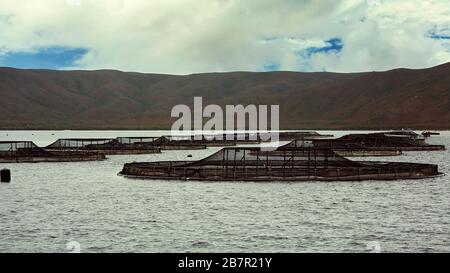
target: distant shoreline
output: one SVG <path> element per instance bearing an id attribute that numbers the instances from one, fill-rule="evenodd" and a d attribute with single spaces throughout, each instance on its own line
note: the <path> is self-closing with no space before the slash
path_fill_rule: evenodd
<path id="1" fill-rule="evenodd" d="M 426 128 L 396 127 L 372 128 L 349 127 L 347 128 L 300 128 L 295 129 L 289 128 L 282 128 L 278 131 L 381 131 L 400 130 L 405 129 L 416 131 L 450 131 L 450 127 L 437 128 L 433 127 Z M 1 128 L 0 126 L 0 131 L 170 131 L 170 128 L 100 128 L 93 128 L 89 127 L 85 128 L 29 128 Z"/>

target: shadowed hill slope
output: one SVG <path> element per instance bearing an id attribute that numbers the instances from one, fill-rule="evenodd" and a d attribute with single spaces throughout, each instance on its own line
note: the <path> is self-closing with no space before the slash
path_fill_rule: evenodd
<path id="1" fill-rule="evenodd" d="M 279 72 L 262 73 L 244 72 L 198 74 L 182 76 L 153 74 L 130 73 L 106 70 L 96 71 L 74 71 L 20 70 L 9 68 L 0 68 L 0 128 L 93 129 L 136 129 L 169 128 L 174 120 L 170 118 L 170 109 L 177 104 L 193 105 L 193 96 L 202 96 L 205 104 L 213 103 L 223 106 L 227 104 L 280 104 L 280 126 L 285 129 L 301 128 L 360 129 L 411 128 L 450 129 L 450 63 L 436 67 L 419 70 L 400 69 L 384 72 L 355 73 L 351 74 Z"/>

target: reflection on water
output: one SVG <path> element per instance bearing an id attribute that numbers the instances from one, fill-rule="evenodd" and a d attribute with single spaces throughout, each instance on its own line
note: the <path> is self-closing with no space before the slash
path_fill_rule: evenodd
<path id="1" fill-rule="evenodd" d="M 67 243 L 71 247 L 79 243 L 81 252 L 205 252 L 305 252 L 316 251 L 339 252 L 368 252 L 375 241 L 379 244 L 381 251 L 420 251 L 425 252 L 450 251 L 450 182 L 447 176 L 425 180 L 388 182 L 290 183 L 221 183 L 134 180 L 116 176 L 125 162 L 140 161 L 186 159 L 188 154 L 192 154 L 194 160 L 207 156 L 220 148 L 197 151 L 167 151 L 162 154 L 144 155 L 110 156 L 108 160 L 100 162 L 17 164 L 0 164 L 0 168 L 6 167 L 12 170 L 12 184 L 0 184 L 0 252 L 67 252 Z M 33 140 L 39 145 L 47 145 L 58 138 L 79 137 L 155 136 L 169 133 L 161 131 L 102 131 L 98 132 L 44 131 L 0 131 L 0 140 Z M 449 151 L 435 152 L 411 152 L 399 157 L 385 158 L 381 160 L 419 162 L 439 164 L 442 172 L 450 174 Z M 430 138 L 430 142 L 450 146 L 450 132 L 443 132 L 442 136 Z M 350 132 L 332 132 L 339 136 Z"/>

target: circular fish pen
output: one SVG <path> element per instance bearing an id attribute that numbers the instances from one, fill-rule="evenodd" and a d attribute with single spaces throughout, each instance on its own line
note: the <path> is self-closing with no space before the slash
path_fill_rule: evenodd
<path id="1" fill-rule="evenodd" d="M 315 140 L 315 147 L 328 147 L 331 145 L 335 145 L 352 144 L 361 145 L 366 148 L 378 149 L 382 149 L 389 150 L 387 149 L 406 151 L 441 151 L 446 149 L 444 145 L 431 145 L 426 143 L 423 137 L 416 136 L 406 132 L 402 134 L 398 132 L 391 132 L 387 133 L 356 134 L 351 134 L 335 139 L 331 139 Z"/>
<path id="2" fill-rule="evenodd" d="M 175 161 L 140 163 L 129 163 L 124 165 L 123 170 L 118 174 L 130 177 L 139 178 L 165 180 L 188 180 L 211 181 L 350 181 L 420 179 L 434 177 L 440 175 L 437 165 L 427 164 L 405 163 L 367 162 L 352 161 L 341 156 L 329 149 L 306 148 L 295 151 L 282 151 L 276 155 L 271 155 L 269 151 L 264 151 L 256 148 L 225 148 L 207 158 L 197 161 Z"/>
<path id="3" fill-rule="evenodd" d="M 45 148 L 46 151 L 54 152 L 61 151 L 86 151 L 102 153 L 108 155 L 131 154 L 147 154 L 160 153 L 161 149 L 153 144 L 154 138 L 128 138 L 106 139 L 77 139 L 59 139 Z"/>
<path id="4" fill-rule="evenodd" d="M 397 156 L 402 155 L 402 150 L 396 148 L 384 147 L 367 147 L 360 143 L 349 143 L 331 140 L 323 141 L 312 139 L 298 139 L 292 141 L 289 143 L 279 147 L 274 151 L 271 152 L 271 155 L 281 154 L 285 151 L 293 151 L 293 152 L 307 148 L 326 149 L 330 149 L 339 155 L 345 157 L 378 157 Z"/>
<path id="5" fill-rule="evenodd" d="M 106 160 L 104 153 L 81 151 L 47 151 L 39 147 L 30 141 L 11 141 L 9 142 L 0 142 L 0 163 L 23 163 L 46 162 L 68 162 L 91 161 L 95 161 Z"/>

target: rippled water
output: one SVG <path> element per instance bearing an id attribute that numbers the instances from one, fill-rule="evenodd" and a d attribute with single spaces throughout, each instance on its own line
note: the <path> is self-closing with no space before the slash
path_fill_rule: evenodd
<path id="1" fill-rule="evenodd" d="M 219 149 L 213 148 L 202 151 L 170 151 L 155 155 L 110 156 L 107 161 L 76 163 L 1 164 L 0 168 L 9 168 L 12 172 L 12 184 L 0 184 L 0 252 L 67 252 L 67 243 L 74 241 L 79 242 L 82 252 L 315 252 L 368 252 L 368 245 L 379 245 L 383 252 L 450 252 L 450 185 L 449 176 L 423 180 L 387 182 L 284 183 L 280 182 L 267 183 L 191 182 L 133 180 L 117 176 L 124 163 L 134 161 L 186 159 L 188 154 L 192 154 L 194 159 L 202 158 Z M 61 137 L 89 137 L 159 135 L 165 132 L 69 132 L 31 131 L 11 132 L 0 131 L 0 140 L 33 140 L 40 145 L 45 145 Z M 411 152 L 401 156 L 382 160 L 421 162 L 439 164 L 442 172 L 450 174 L 449 151 L 437 152 Z M 450 132 L 443 132 L 442 136 L 432 137 L 431 142 L 450 146 Z M 333 132 L 340 135 L 349 132 Z"/>

